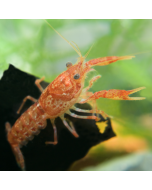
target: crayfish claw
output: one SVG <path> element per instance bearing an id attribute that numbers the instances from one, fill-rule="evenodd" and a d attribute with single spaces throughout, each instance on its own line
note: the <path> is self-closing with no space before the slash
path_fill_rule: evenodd
<path id="1" fill-rule="evenodd" d="M 141 87 L 131 90 L 127 91 L 130 93 L 128 94 L 132 94 L 139 91 L 143 89 L 145 89 L 145 87 Z M 129 97 L 128 95 L 128 100 L 142 100 L 146 98 L 144 97 Z"/>
<path id="2" fill-rule="evenodd" d="M 132 94 L 139 91 L 143 89 L 145 89 L 145 87 L 140 87 L 132 90 L 128 90 L 128 92 L 131 92 L 128 94 Z"/>
<path id="3" fill-rule="evenodd" d="M 144 100 L 146 98 L 144 97 L 128 97 L 127 101 L 128 100 Z"/>

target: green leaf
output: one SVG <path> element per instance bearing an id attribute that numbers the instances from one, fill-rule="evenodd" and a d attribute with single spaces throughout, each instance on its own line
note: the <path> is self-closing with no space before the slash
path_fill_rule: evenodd
<path id="1" fill-rule="evenodd" d="M 111 160 L 111 161 L 104 162 L 104 163 L 94 167 L 88 167 L 83 170 L 88 171 L 152 171 L 152 153 L 150 152 L 140 152 L 142 153 L 137 153 L 126 156 L 123 156 L 119 158 Z"/>

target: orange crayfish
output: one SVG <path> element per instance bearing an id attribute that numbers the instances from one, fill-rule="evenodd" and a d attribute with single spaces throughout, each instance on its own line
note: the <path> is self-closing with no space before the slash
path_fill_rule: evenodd
<path id="1" fill-rule="evenodd" d="M 28 142 L 28 141 L 33 139 L 35 134 L 36 136 L 42 128 L 43 129 L 47 126 L 46 120 L 50 118 L 54 131 L 54 142 L 46 142 L 46 144 L 57 144 L 57 131 L 55 123 L 55 118 L 60 117 L 62 120 L 65 126 L 75 137 L 79 137 L 74 127 L 74 125 L 71 121 L 67 121 L 64 116 L 65 113 L 71 116 L 76 118 L 87 119 L 93 119 L 99 121 L 98 114 L 102 114 L 105 118 L 107 115 L 102 111 L 97 109 L 96 99 L 103 98 L 107 98 L 117 100 L 141 100 L 145 97 L 129 97 L 129 95 L 145 88 L 143 87 L 127 91 L 125 90 L 104 90 L 97 92 L 93 93 L 88 91 L 95 81 L 101 77 L 100 75 L 93 77 L 90 81 L 88 87 L 84 88 L 84 83 L 87 73 L 93 70 L 91 67 L 96 66 L 102 66 L 110 64 L 117 61 L 131 59 L 135 56 L 123 56 L 119 57 L 115 56 L 93 59 L 89 61 L 85 62 L 88 53 L 83 57 L 78 47 L 74 45 L 67 40 L 62 36 L 50 25 L 52 29 L 71 45 L 74 50 L 78 53 L 79 57 L 77 63 L 73 65 L 70 61 L 66 64 L 67 70 L 62 73 L 44 89 L 41 87 L 40 82 L 44 80 L 44 77 L 35 81 L 35 83 L 42 93 L 38 100 L 30 96 L 25 97 L 17 113 L 19 113 L 27 99 L 31 100 L 35 103 L 20 116 L 12 127 L 7 121 L 5 125 L 7 133 L 7 139 L 10 145 L 15 156 L 17 162 L 21 169 L 25 170 L 24 158 L 20 148 Z M 82 104 L 88 102 L 93 102 L 93 110 L 85 110 L 75 107 L 75 104 L 78 103 Z M 80 112 L 89 113 L 97 113 L 97 115 L 87 116 L 81 116 L 71 112 L 70 109 Z"/>

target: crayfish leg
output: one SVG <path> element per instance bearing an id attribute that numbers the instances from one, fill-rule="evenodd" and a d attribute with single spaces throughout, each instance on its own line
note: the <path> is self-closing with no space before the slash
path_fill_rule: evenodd
<path id="1" fill-rule="evenodd" d="M 44 89 L 43 88 L 40 84 L 40 82 L 41 82 L 45 79 L 44 75 L 41 79 L 36 79 L 35 83 L 41 92 L 43 92 Z"/>
<path id="2" fill-rule="evenodd" d="M 87 92 L 92 86 L 95 81 L 101 77 L 101 75 L 98 75 L 94 77 L 89 81 L 89 85 L 85 88 L 83 89 L 83 93 Z"/>
<path id="3" fill-rule="evenodd" d="M 54 141 L 53 142 L 51 141 L 46 141 L 45 144 L 51 144 L 56 145 L 58 143 L 57 138 L 57 129 L 53 118 L 52 120 L 50 120 L 52 124 L 54 132 Z"/>
<path id="4" fill-rule="evenodd" d="M 16 159 L 17 163 L 22 170 L 25 170 L 24 158 L 22 153 L 18 144 L 10 144 L 12 150 Z M 9 122 L 6 122 L 5 127 L 7 134 L 11 131 L 11 126 Z"/>
<path id="5" fill-rule="evenodd" d="M 19 114 L 25 103 L 28 99 L 34 102 L 37 102 L 37 99 L 34 98 L 28 95 L 29 96 L 27 96 L 24 98 L 22 103 L 17 112 L 17 114 Z"/>
<path id="6" fill-rule="evenodd" d="M 62 116 L 60 116 L 61 119 L 65 126 L 73 135 L 74 136 L 77 138 L 78 136 L 79 138 L 79 136 L 76 131 L 72 122 L 70 120 L 69 122 L 71 126 L 71 128 L 69 125 L 67 121 L 65 119 L 63 114 Z"/>
<path id="7" fill-rule="evenodd" d="M 34 98 L 28 95 L 29 96 L 27 96 L 24 98 L 22 103 L 17 112 L 19 114 L 24 105 L 27 100 L 28 99 L 34 102 L 37 102 L 37 99 Z M 41 92 L 43 92 L 43 90 L 44 90 L 40 84 L 40 82 L 41 82 L 46 78 L 44 77 L 40 78 L 42 79 L 36 79 L 35 83 Z"/>
<path id="8" fill-rule="evenodd" d="M 81 116 L 76 114 L 69 111 L 66 112 L 66 113 L 75 118 L 84 119 L 93 119 L 97 121 L 98 121 L 100 120 L 101 119 L 96 116 Z"/>
<path id="9" fill-rule="evenodd" d="M 85 113 L 89 113 L 100 114 L 106 119 L 108 117 L 110 117 L 103 111 L 99 110 L 96 108 L 95 108 L 92 110 L 86 110 L 78 108 L 74 106 L 73 105 L 72 109 L 79 112 Z M 98 118 L 98 115 L 97 116 Z"/>
<path id="10" fill-rule="evenodd" d="M 9 122 L 6 122 L 5 125 L 5 129 L 7 133 L 8 134 L 11 130 L 11 126 Z"/>

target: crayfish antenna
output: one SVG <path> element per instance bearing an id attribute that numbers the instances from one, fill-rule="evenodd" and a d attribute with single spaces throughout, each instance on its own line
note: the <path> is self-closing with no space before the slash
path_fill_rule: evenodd
<path id="1" fill-rule="evenodd" d="M 89 49 L 87 53 L 85 54 L 84 59 L 86 59 L 86 58 L 89 54 L 94 44 L 89 48 Z"/>
<path id="2" fill-rule="evenodd" d="M 76 47 L 72 46 L 74 45 L 72 44 L 64 37 L 57 31 L 56 31 L 50 23 L 46 20 L 45 21 L 56 33 L 70 45 L 77 53 L 80 57 L 82 57 L 81 53 L 77 45 L 75 43 Z M 78 49 L 76 49 L 77 46 Z"/>
<path id="3" fill-rule="evenodd" d="M 80 50 L 78 46 L 75 42 L 72 41 L 72 42 L 76 47 L 81 56 L 78 58 L 78 63 L 79 61 L 83 63 L 83 62 L 85 59 L 85 57 L 83 57 Z"/>
<path id="4" fill-rule="evenodd" d="M 78 46 L 75 42 L 72 41 L 72 42 L 76 47 L 82 58 L 82 56 L 81 52 Z"/>

